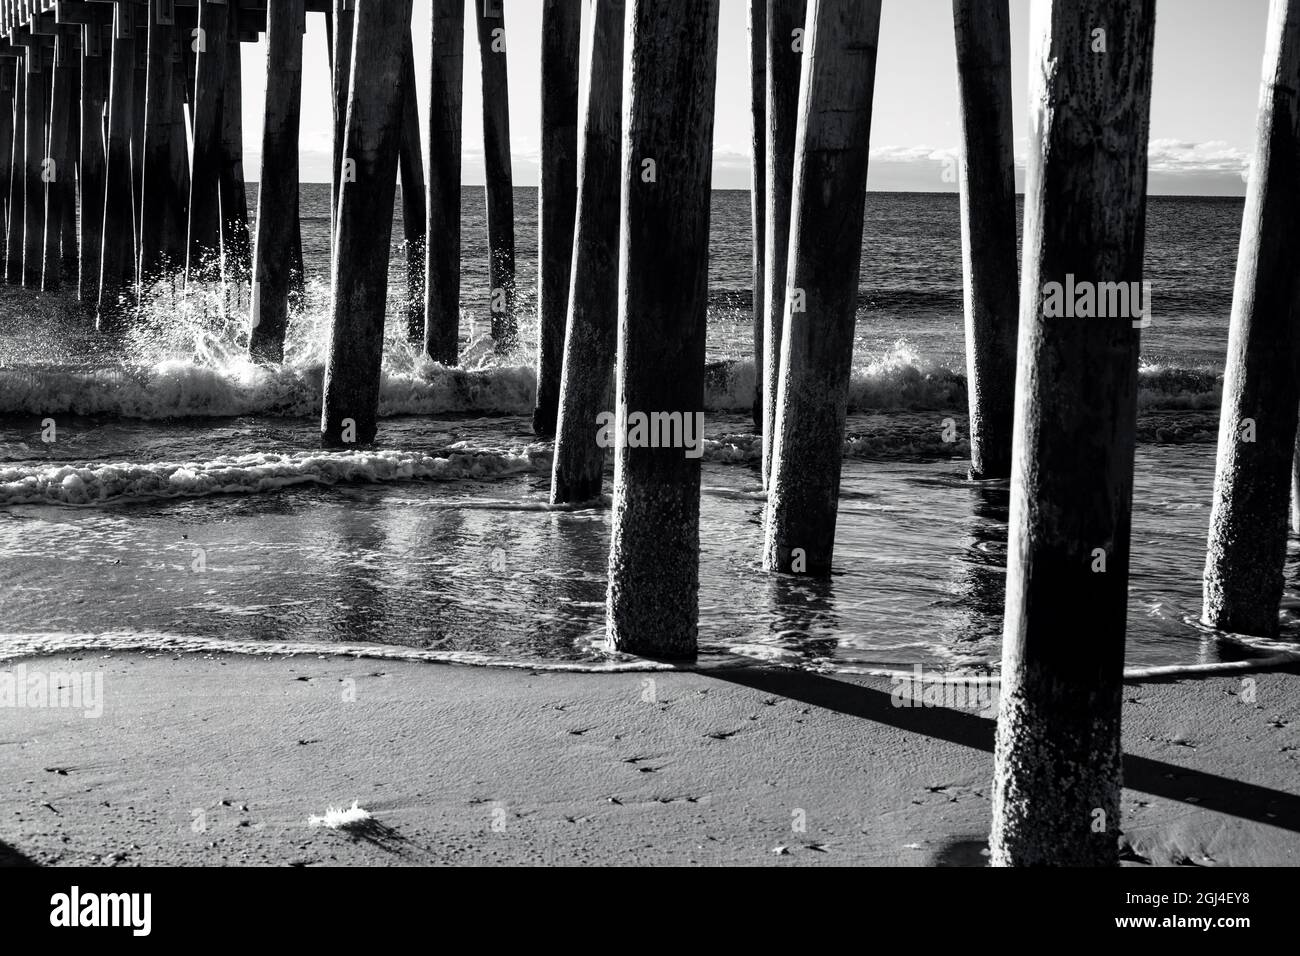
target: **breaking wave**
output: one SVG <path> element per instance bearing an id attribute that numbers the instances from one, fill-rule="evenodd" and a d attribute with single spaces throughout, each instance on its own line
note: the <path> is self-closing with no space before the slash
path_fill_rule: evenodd
<path id="1" fill-rule="evenodd" d="M 288 364 L 266 367 L 243 360 L 217 367 L 170 359 L 152 366 L 64 367 L 0 369 L 0 414 L 99 416 L 143 420 L 198 417 L 234 417 L 256 415 L 287 417 L 314 417 L 320 414 L 323 366 L 296 367 Z M 407 370 L 385 369 L 381 390 L 380 413 L 385 416 L 467 412 L 508 415 L 524 414 L 532 410 L 535 381 L 532 370 L 518 365 L 480 369 L 449 368 L 432 362 Z"/>
<path id="2" fill-rule="evenodd" d="M 240 356 L 216 363 L 170 358 L 153 364 L 63 365 L 0 367 L 0 414 L 99 416 L 142 420 L 260 415 L 276 417 L 313 417 L 320 414 L 323 363 L 257 365 Z M 407 355 L 404 362 L 386 361 L 381 387 L 380 414 L 386 416 L 462 413 L 525 415 L 532 411 L 536 386 L 534 368 L 515 359 L 482 358 L 477 366 L 449 367 Z M 849 413 L 908 411 L 960 411 L 966 404 L 966 374 L 926 360 L 903 342 L 853 370 L 848 401 Z M 1153 364 L 1140 368 L 1140 410 L 1216 410 L 1221 396 L 1222 374 L 1214 370 Z M 750 360 L 731 360 L 709 363 L 704 406 L 711 412 L 749 412 L 755 397 L 755 368 Z M 477 341 L 467 357 L 490 350 Z"/>
<path id="3" fill-rule="evenodd" d="M 583 659 L 558 661 L 465 650 L 446 650 L 366 643 L 252 640 L 178 633 L 142 631 L 109 631 L 105 632 L 0 632 L 0 663 L 87 651 L 183 654 L 227 654 L 268 657 L 352 658 L 527 670 L 533 672 L 608 674 L 647 672 L 711 672 L 759 665 L 831 675 L 885 678 L 904 688 L 907 694 L 919 693 L 923 687 L 946 684 L 985 687 L 992 701 L 1001 683 L 999 675 L 975 675 L 969 672 L 921 674 L 919 665 L 911 669 L 856 666 L 827 660 L 815 665 L 761 653 L 749 645 L 725 642 L 701 647 L 698 661 L 681 663 L 663 662 L 619 653 L 603 646 L 587 648 Z M 1152 666 L 1132 665 L 1124 669 L 1124 681 L 1132 682 L 1254 673 L 1296 665 L 1300 652 L 1289 644 L 1257 658 L 1229 661 Z"/>
<path id="4" fill-rule="evenodd" d="M 964 409 L 968 400 L 965 370 L 955 370 L 927 358 L 903 339 L 882 354 L 855 363 L 849 387 L 848 412 L 855 413 L 899 411 L 950 411 Z M 1222 371 L 1206 367 L 1190 367 L 1144 362 L 1139 370 L 1139 410 L 1218 410 L 1223 380 Z M 748 411 L 754 401 L 755 373 L 751 360 L 711 363 L 707 380 L 706 407 L 716 411 Z"/>
<path id="5" fill-rule="evenodd" d="M 550 469 L 550 448 L 531 445 L 517 452 L 482 452 L 454 444 L 443 457 L 394 451 L 317 452 L 290 454 L 260 453 L 201 461 L 180 462 L 59 464 L 33 467 L 24 465 L 0 466 L 0 506 L 20 504 L 91 505 L 123 500 L 181 498 L 221 494 L 258 493 L 298 485 L 327 485 L 430 480 L 486 479 Z"/>

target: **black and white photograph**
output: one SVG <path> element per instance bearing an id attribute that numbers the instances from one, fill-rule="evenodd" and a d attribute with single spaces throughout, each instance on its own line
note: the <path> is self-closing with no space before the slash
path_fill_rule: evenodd
<path id="1" fill-rule="evenodd" d="M 40 896 L 23 921 L 141 938 L 181 912 L 159 894 L 217 868 L 640 867 L 1107 868 L 1078 912 L 1115 935 L 1163 927 L 1237 941 L 1267 923 L 1245 869 L 1300 865 L 1300 0 L 0 0 L 0 865 Z M 126 893 L 158 867 L 157 893 Z"/>

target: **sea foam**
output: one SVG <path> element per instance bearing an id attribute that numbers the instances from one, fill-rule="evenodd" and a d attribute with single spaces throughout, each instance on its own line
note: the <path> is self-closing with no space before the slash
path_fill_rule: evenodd
<path id="1" fill-rule="evenodd" d="M 247 361 L 214 367 L 181 360 L 171 360 L 151 366 L 69 367 L 32 367 L 0 370 L 0 414 L 100 416 L 144 420 L 176 418 L 263 415 L 283 417 L 313 417 L 320 414 L 323 367 L 259 366 Z M 384 372 L 379 410 L 383 416 L 470 412 L 518 416 L 532 411 L 536 383 L 532 369 L 521 366 L 503 366 L 481 369 L 448 368 L 433 362 L 418 369 Z"/>
<path id="2" fill-rule="evenodd" d="M 873 677 L 912 682 L 916 670 L 882 667 L 864 667 L 827 661 L 811 667 L 804 661 L 767 653 L 742 643 L 704 648 L 698 661 L 681 663 L 656 661 L 616 652 L 606 647 L 593 648 L 591 659 L 570 661 L 526 660 L 504 654 L 360 643 L 340 643 L 321 641 L 268 641 L 153 631 L 113 631 L 90 633 L 49 631 L 45 632 L 0 632 L 0 663 L 66 653 L 83 654 L 90 651 L 178 654 L 229 654 L 255 656 L 375 659 L 563 673 L 707 672 L 762 665 L 827 674 Z M 1300 655 L 1296 646 L 1283 646 L 1263 656 L 1241 660 L 1154 666 L 1126 666 L 1123 679 L 1132 682 L 1180 677 L 1196 678 L 1219 675 L 1255 673 L 1282 667 L 1294 667 Z M 931 672 L 923 683 L 976 682 L 991 688 L 1000 686 L 1000 675 L 956 673 L 942 675 Z"/>
<path id="3" fill-rule="evenodd" d="M 130 462 L 69 464 L 36 466 L 16 465 L 0 466 L 0 506 L 28 504 L 93 505 L 123 500 L 185 498 L 221 494 L 256 493 L 303 484 L 326 485 L 404 481 L 494 478 L 549 469 L 550 450 L 543 446 L 529 446 L 517 452 L 477 452 L 457 443 L 440 456 L 394 451 L 315 452 L 291 454 L 260 453 L 201 461 L 134 463 Z"/>
<path id="4" fill-rule="evenodd" d="M 320 414 L 323 367 L 315 364 L 260 366 L 242 359 L 217 366 L 173 359 L 150 365 L 31 366 L 0 368 L 0 414 L 100 416 L 140 420 L 261 415 L 276 417 L 314 417 Z M 529 365 L 504 362 L 470 369 L 417 360 L 404 368 L 386 368 L 381 381 L 379 413 L 385 416 L 473 413 L 517 416 L 532 413 L 536 387 L 535 371 Z M 965 373 L 926 362 L 908 348 L 898 348 L 852 371 L 848 397 L 849 413 L 912 411 L 959 412 L 967 403 Z M 1214 410 L 1219 404 L 1223 376 L 1213 370 L 1148 364 L 1139 370 L 1139 407 L 1143 410 Z M 706 380 L 705 408 L 712 412 L 748 413 L 754 401 L 755 371 L 751 360 L 711 362 Z"/>

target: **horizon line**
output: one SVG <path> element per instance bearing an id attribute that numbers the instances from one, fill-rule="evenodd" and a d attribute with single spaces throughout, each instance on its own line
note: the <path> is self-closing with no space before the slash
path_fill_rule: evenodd
<path id="1" fill-rule="evenodd" d="M 1145 194 L 1149 197 L 1198 199 L 1246 199 L 1246 193 L 1197 194 L 1156 191 L 1149 191 Z M 955 189 L 946 190 L 886 189 L 866 189 L 867 194 L 881 193 L 927 195 L 959 195 L 959 191 Z M 710 192 L 732 192 L 751 193 L 752 189 L 737 187 L 712 187 Z M 329 180 L 301 180 L 299 185 L 331 185 Z M 487 188 L 485 183 L 462 182 L 461 188 Z M 516 184 L 512 189 L 540 189 L 540 184 Z M 260 180 L 248 179 L 245 185 L 260 185 Z M 1025 192 L 1017 190 L 1015 194 L 1017 198 L 1024 198 Z"/>

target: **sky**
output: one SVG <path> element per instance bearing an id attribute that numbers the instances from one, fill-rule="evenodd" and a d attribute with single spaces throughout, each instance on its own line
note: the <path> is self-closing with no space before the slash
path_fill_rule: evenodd
<path id="1" fill-rule="evenodd" d="M 1149 158 L 1149 190 L 1155 194 L 1242 195 L 1253 146 L 1268 0 L 1159 0 L 1157 14 Z M 958 186 L 943 175 L 960 143 L 951 0 L 884 0 L 880 30 L 868 188 L 876 190 L 955 191 Z M 750 132 L 747 0 L 721 0 L 714 140 L 714 188 L 748 189 L 750 185 Z M 539 143 L 541 0 L 505 0 L 514 185 L 537 185 Z M 310 13 L 305 41 L 301 148 L 303 181 L 329 181 L 331 106 L 324 16 Z M 473 27 L 472 0 L 467 0 L 464 108 L 464 184 L 483 183 L 481 105 L 477 44 Z M 261 116 L 265 85 L 265 42 L 243 44 L 244 118 L 247 177 L 259 179 Z M 1046 0 L 1010 0 L 1018 184 L 1022 178 L 1028 119 L 1026 110 L 1029 4 Z M 416 0 L 413 22 L 422 119 L 428 103 L 429 0 Z M 586 72 L 585 26 L 589 12 L 585 1 L 582 75 Z"/>

